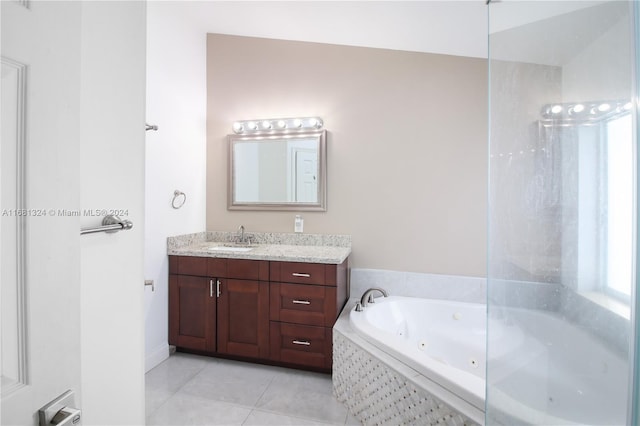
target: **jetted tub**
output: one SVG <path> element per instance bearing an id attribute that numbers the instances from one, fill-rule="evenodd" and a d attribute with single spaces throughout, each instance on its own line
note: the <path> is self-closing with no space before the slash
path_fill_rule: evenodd
<path id="1" fill-rule="evenodd" d="M 349 317 L 351 326 L 359 335 L 372 344 L 468 402 L 484 412 L 486 355 L 486 309 L 484 305 L 443 300 L 425 299 L 396 296 L 385 297 L 375 298 L 376 302 L 367 306 L 362 312 L 352 310 Z M 522 338 L 516 334 L 516 339 L 508 339 L 515 343 Z"/>
<path id="2" fill-rule="evenodd" d="M 490 333 L 488 342 L 492 359 L 490 363 L 491 421 L 506 424 L 513 422 L 548 424 L 576 424 L 584 422 L 599 424 L 614 421 L 624 423 L 626 396 L 626 388 L 615 384 L 625 383 L 627 375 L 626 363 L 591 335 L 559 318 L 556 314 L 520 309 L 503 310 L 500 320 L 490 319 Z M 479 423 L 484 423 L 477 415 L 485 412 L 487 322 L 486 305 L 442 300 L 391 296 L 377 298 L 360 313 L 353 309 L 349 312 L 349 324 L 359 337 L 411 368 L 464 401 L 458 408 L 450 400 L 445 402 L 454 409 Z M 479 411 L 474 414 L 463 407 L 467 403 Z M 541 395 L 540 390 L 544 390 L 550 395 Z"/>

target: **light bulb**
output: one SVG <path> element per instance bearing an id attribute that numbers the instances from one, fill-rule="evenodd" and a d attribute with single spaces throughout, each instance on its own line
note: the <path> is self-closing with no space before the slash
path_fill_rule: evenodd
<path id="1" fill-rule="evenodd" d="M 551 112 L 554 114 L 557 114 L 561 112 L 563 108 L 562 107 L 561 105 L 555 105 L 551 108 Z"/>
<path id="2" fill-rule="evenodd" d="M 247 123 L 248 128 L 251 130 L 257 130 L 258 127 L 256 123 L 252 121 L 251 121 Z"/>
<path id="3" fill-rule="evenodd" d="M 294 127 L 300 128 L 302 125 L 302 121 L 299 119 L 295 119 L 293 123 Z"/>
<path id="4" fill-rule="evenodd" d="M 283 120 L 279 120 L 277 123 L 278 128 L 282 129 L 286 128 L 286 122 Z"/>
<path id="5" fill-rule="evenodd" d="M 581 104 L 577 104 L 573 107 L 573 111 L 577 113 L 579 113 L 583 111 L 585 107 Z"/>
<path id="6" fill-rule="evenodd" d="M 262 123 L 262 128 L 265 129 L 271 129 L 271 127 L 272 127 L 270 122 L 266 120 L 265 119 Z"/>
<path id="7" fill-rule="evenodd" d="M 630 102 L 626 102 L 628 103 L 624 104 L 623 109 L 626 111 L 630 110 L 632 107 L 632 103 Z"/>
<path id="8" fill-rule="evenodd" d="M 599 105 L 597 109 L 601 112 L 605 112 L 611 109 L 611 105 L 607 103 L 603 103 Z"/>
<path id="9" fill-rule="evenodd" d="M 244 126 L 239 122 L 235 122 L 233 125 L 233 129 L 235 133 L 240 133 L 244 130 Z"/>

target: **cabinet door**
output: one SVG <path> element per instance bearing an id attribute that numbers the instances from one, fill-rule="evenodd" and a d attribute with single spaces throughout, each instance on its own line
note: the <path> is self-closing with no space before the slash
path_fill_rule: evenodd
<path id="1" fill-rule="evenodd" d="M 170 275 L 169 282 L 169 298 L 170 302 L 169 309 L 169 343 L 178 347 L 195 350 L 210 352 L 216 352 L 216 305 L 215 282 L 207 278 L 183 275 Z"/>
<path id="2" fill-rule="evenodd" d="M 267 358 L 269 353 L 269 283 L 264 281 L 226 279 L 221 281 L 218 302 L 218 353 L 255 358 Z"/>

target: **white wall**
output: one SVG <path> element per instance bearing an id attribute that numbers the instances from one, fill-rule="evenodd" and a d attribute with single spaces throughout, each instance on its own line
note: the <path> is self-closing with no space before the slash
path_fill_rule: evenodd
<path id="1" fill-rule="evenodd" d="M 128 2 L 82 2 L 81 60 L 80 169 L 80 206 L 83 211 L 91 209 L 124 210 L 119 216 L 132 220 L 134 229 L 113 234 L 99 233 L 81 236 L 80 288 L 81 298 L 81 355 L 83 424 L 88 425 L 121 425 L 144 424 L 145 414 L 144 403 L 143 296 L 144 180 L 145 16 L 145 2 L 132 1 Z M 80 223 L 83 227 L 100 225 L 100 217 L 83 216 Z"/>
<path id="2" fill-rule="evenodd" d="M 82 2 L 80 152 L 80 209 L 126 209 L 120 217 L 129 219 L 135 224 L 132 230 L 112 234 L 99 233 L 81 236 L 80 288 L 81 298 L 81 377 L 83 420 L 84 425 L 123 425 L 144 424 L 145 414 L 144 404 L 143 299 L 144 171 L 145 15 L 145 2 L 132 1 L 128 2 Z M 99 217 L 83 216 L 81 226 L 96 226 L 101 222 Z"/>
<path id="3" fill-rule="evenodd" d="M 168 265 L 166 253 L 166 237 L 174 235 L 205 231 L 206 125 L 206 32 L 198 29 L 187 15 L 190 9 L 179 3 L 170 2 L 148 2 L 147 10 L 147 119 L 150 124 L 158 124 L 158 132 L 148 131 L 146 140 L 145 253 L 144 270 L 146 279 L 154 279 L 155 291 L 145 289 L 145 325 L 146 369 L 150 369 L 168 356 Z M 176 188 L 186 194 L 186 202 L 181 209 L 176 210 L 170 205 Z"/>

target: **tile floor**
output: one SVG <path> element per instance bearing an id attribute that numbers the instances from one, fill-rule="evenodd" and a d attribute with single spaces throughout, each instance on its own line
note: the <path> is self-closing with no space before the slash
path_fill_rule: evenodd
<path id="1" fill-rule="evenodd" d="M 358 421 L 347 413 L 347 408 L 332 395 L 331 375 L 180 353 L 176 353 L 146 374 L 146 407 L 147 425 L 301 425 L 359 425 Z"/>

